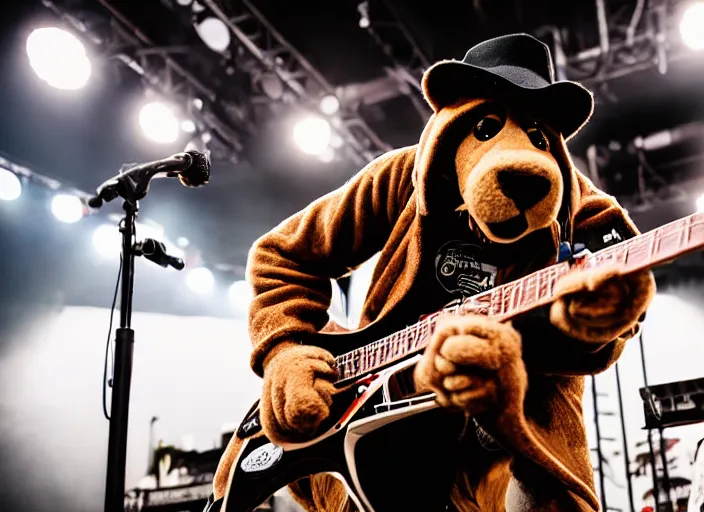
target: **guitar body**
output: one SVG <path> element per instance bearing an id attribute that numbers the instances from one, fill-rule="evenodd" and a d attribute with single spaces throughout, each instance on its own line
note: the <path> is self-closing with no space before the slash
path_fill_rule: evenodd
<path id="1" fill-rule="evenodd" d="M 429 512 L 444 510 L 457 468 L 448 458 L 448 454 L 456 453 L 466 424 L 466 416 L 437 407 L 432 393 L 402 399 L 394 388 L 394 379 L 414 365 L 418 358 L 412 358 L 369 377 L 341 391 L 335 396 L 329 420 L 322 425 L 317 436 L 304 443 L 294 443 L 276 446 L 262 433 L 257 408 L 248 414 L 236 434 L 245 441 L 237 457 L 226 499 L 221 508 L 222 512 L 250 512 L 278 490 L 301 478 L 320 473 L 329 473 L 343 482 L 351 499 L 361 512 L 380 512 L 409 509 L 400 502 L 410 499 L 408 506 Z M 407 492 L 417 485 L 422 485 L 423 493 Z M 423 430 L 424 436 L 416 435 Z"/>

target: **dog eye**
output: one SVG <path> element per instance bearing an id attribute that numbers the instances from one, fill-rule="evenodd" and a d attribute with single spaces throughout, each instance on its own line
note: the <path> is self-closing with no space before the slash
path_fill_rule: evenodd
<path id="1" fill-rule="evenodd" d="M 544 151 L 549 151 L 549 143 L 542 130 L 537 124 L 533 124 L 527 128 L 526 132 L 532 144 L 537 148 Z"/>
<path id="2" fill-rule="evenodd" d="M 503 122 L 497 115 L 491 114 L 481 119 L 475 126 L 473 130 L 474 136 L 480 141 L 485 141 L 489 140 L 498 134 L 501 130 L 503 126 Z"/>

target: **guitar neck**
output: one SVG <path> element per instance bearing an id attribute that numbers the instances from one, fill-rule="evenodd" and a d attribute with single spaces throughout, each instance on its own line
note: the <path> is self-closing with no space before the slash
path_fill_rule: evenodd
<path id="1" fill-rule="evenodd" d="M 502 321 L 551 303 L 555 300 L 555 285 L 559 278 L 575 268 L 596 268 L 617 263 L 627 274 L 660 265 L 686 253 L 696 250 L 704 246 L 704 213 L 697 213 L 670 223 L 644 234 L 619 243 L 580 259 L 572 266 L 567 262 L 556 264 L 488 291 L 466 299 L 461 303 L 434 313 L 416 323 L 377 341 L 336 357 L 339 377 L 338 383 L 349 381 L 370 373 L 422 350 L 427 344 L 438 320 L 442 314 L 464 314 L 468 313 L 488 315 Z"/>

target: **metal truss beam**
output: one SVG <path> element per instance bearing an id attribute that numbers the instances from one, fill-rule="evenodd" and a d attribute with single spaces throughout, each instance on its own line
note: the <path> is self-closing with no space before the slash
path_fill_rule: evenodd
<path id="1" fill-rule="evenodd" d="M 242 137 L 253 133 L 256 128 L 240 106 L 228 103 L 227 111 L 233 119 L 224 120 L 222 115 L 215 114 L 215 107 L 220 107 L 216 93 L 176 60 L 175 56 L 189 52 L 185 47 L 162 47 L 157 45 L 135 26 L 107 0 L 97 0 L 110 14 L 109 30 L 104 33 L 99 33 L 82 22 L 78 10 L 59 0 L 42 0 L 42 4 L 73 29 L 79 32 L 86 41 L 103 54 L 120 62 L 140 76 L 146 86 L 165 98 L 178 104 L 187 116 L 193 120 L 201 133 L 211 135 L 211 142 L 198 143 L 214 151 L 213 157 L 237 162 L 242 149 Z M 197 99 L 203 102 L 199 109 L 193 101 Z"/>
<path id="2" fill-rule="evenodd" d="M 387 71 L 388 76 L 396 80 L 396 84 L 390 88 L 395 92 L 395 96 L 404 95 L 409 99 L 418 113 L 423 123 L 427 121 L 432 112 L 423 99 L 420 83 L 424 70 L 430 66 L 430 62 L 408 28 L 402 21 L 396 9 L 389 0 L 379 0 L 370 6 L 369 0 L 365 0 L 357 6 L 361 16 L 360 27 L 364 28 L 388 59 L 393 68 Z"/>
<path id="3" fill-rule="evenodd" d="M 203 4 L 216 16 L 226 24 L 239 43 L 255 60 L 263 72 L 273 73 L 282 83 L 288 92 L 281 100 L 295 104 L 300 104 L 308 108 L 316 108 L 321 97 L 326 94 L 335 94 L 335 89 L 314 66 L 295 49 L 248 0 L 241 0 L 228 6 L 227 12 L 214 0 L 201 0 Z M 341 101 L 340 121 L 332 125 L 346 144 L 342 147 L 347 149 L 351 158 L 358 164 L 363 165 L 380 154 L 391 149 L 350 105 Z"/>

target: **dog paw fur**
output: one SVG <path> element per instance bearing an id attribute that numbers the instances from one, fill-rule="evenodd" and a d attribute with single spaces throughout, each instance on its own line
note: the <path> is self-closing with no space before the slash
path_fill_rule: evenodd
<path id="1" fill-rule="evenodd" d="M 630 274 L 623 274 L 622 269 L 616 265 L 604 268 L 577 270 L 569 273 L 558 280 L 554 291 L 560 298 L 553 303 L 550 310 L 550 320 L 553 325 L 569 336 L 583 341 L 603 343 L 610 342 L 634 328 L 648 307 L 655 293 L 655 282 L 652 272 L 645 270 Z"/>
<path id="2" fill-rule="evenodd" d="M 513 374 L 523 371 L 521 356 L 521 336 L 512 326 L 478 315 L 448 316 L 440 319 L 429 344 L 416 367 L 414 375 L 416 387 L 420 390 L 433 390 L 436 394 L 436 399 L 440 405 L 461 409 L 470 414 L 479 414 L 496 404 L 515 380 Z M 525 379 L 518 376 L 519 381 Z"/>
<path id="3" fill-rule="evenodd" d="M 272 442 L 279 443 L 303 441 L 314 435 L 321 422 L 327 418 L 335 389 L 333 383 L 336 377 L 334 355 L 319 347 L 287 343 L 276 346 L 265 360 L 263 389 L 260 404 L 260 413 L 263 430 Z"/>

